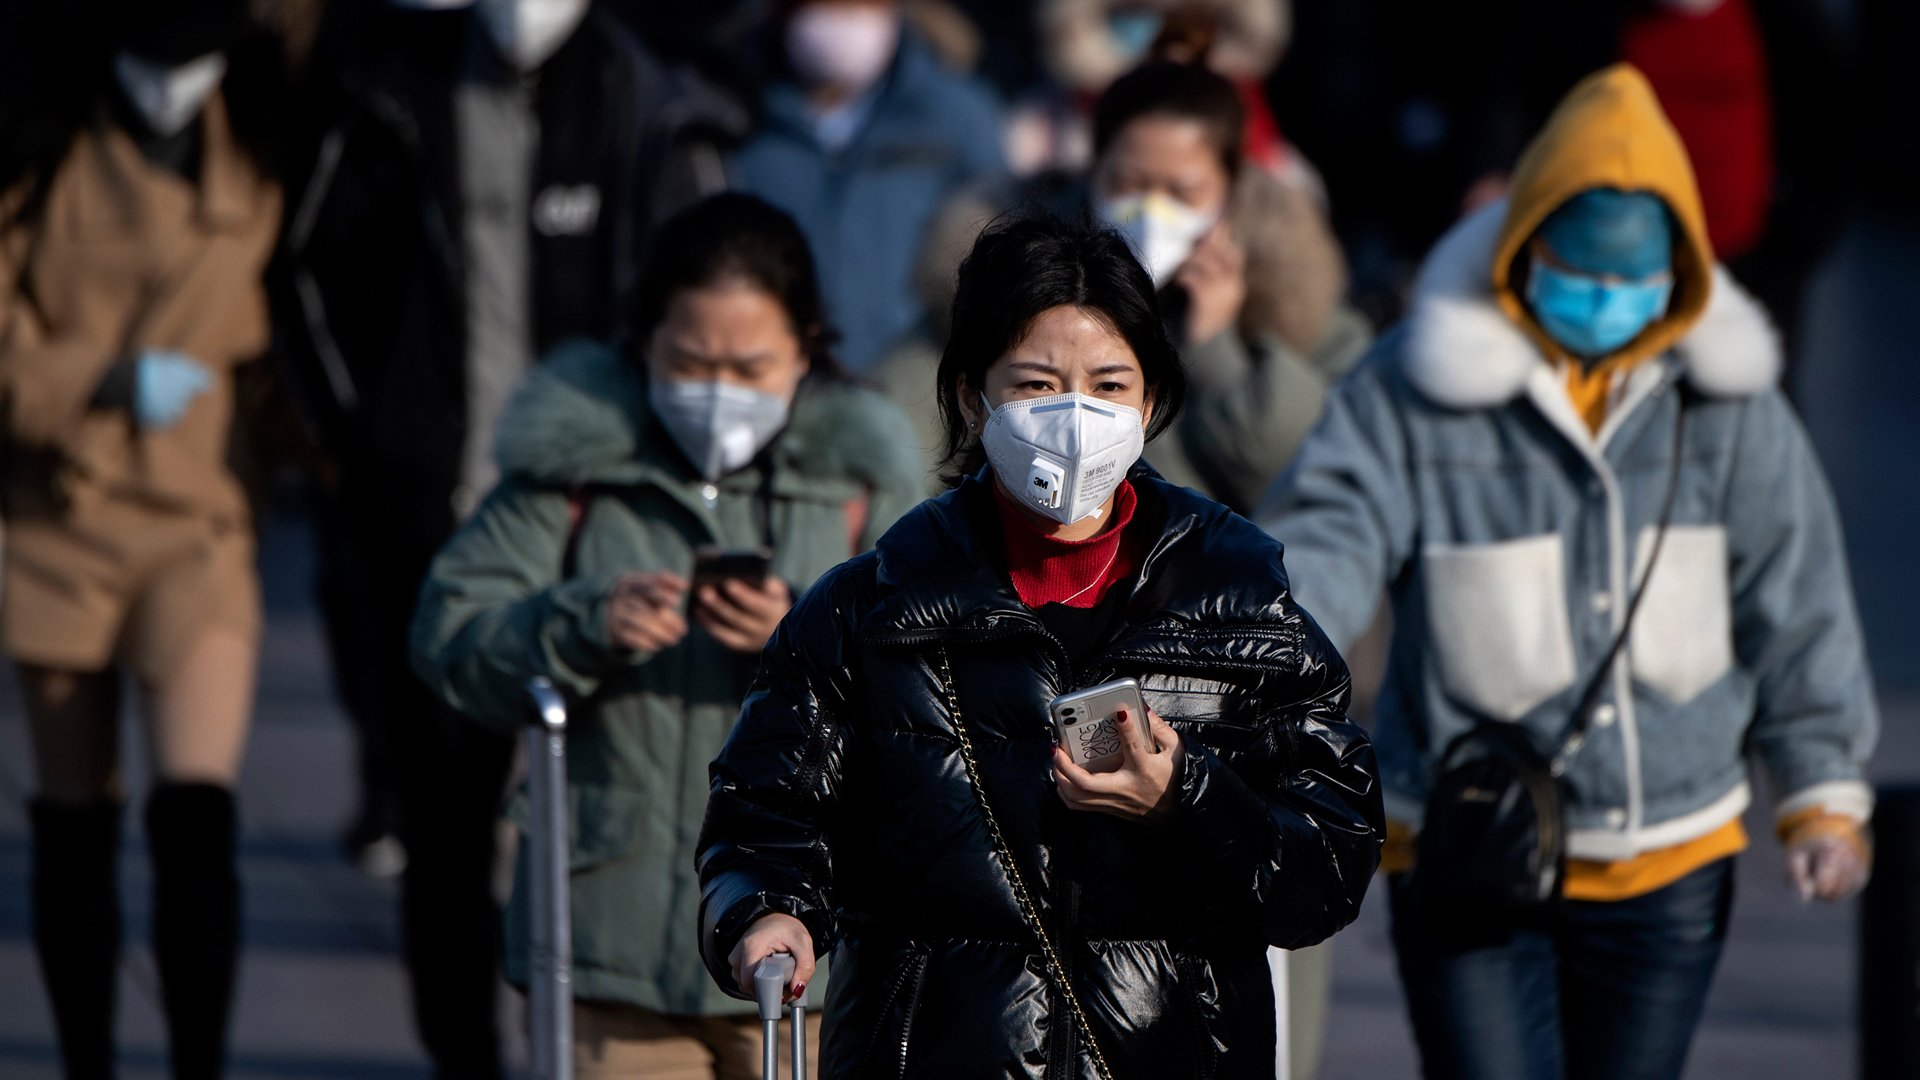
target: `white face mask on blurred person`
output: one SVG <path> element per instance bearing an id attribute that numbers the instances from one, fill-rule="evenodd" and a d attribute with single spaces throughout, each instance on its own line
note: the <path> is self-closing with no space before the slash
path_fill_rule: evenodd
<path id="1" fill-rule="evenodd" d="M 900 18 L 892 6 L 840 3 L 824 0 L 800 7 L 789 19 L 786 32 L 786 47 L 796 75 L 810 86 L 829 86 L 856 93 L 864 90 L 879 80 L 893 60 L 899 42 Z"/>
<path id="2" fill-rule="evenodd" d="M 1123 235 L 1151 276 L 1156 287 L 1164 287 L 1190 255 L 1198 242 L 1218 220 L 1219 214 L 1196 210 L 1169 196 L 1156 192 L 1098 201 L 1096 212 L 1099 219 Z"/>
<path id="3" fill-rule="evenodd" d="M 477 13 L 488 36 L 502 56 L 523 73 L 532 71 L 548 60 L 569 39 L 586 15 L 590 0 L 474 0 Z"/>
<path id="4" fill-rule="evenodd" d="M 223 53 L 211 53 L 179 65 L 159 64 L 122 51 L 113 60 L 114 74 L 130 103 L 151 131 L 162 136 L 172 136 L 185 129 L 199 113 L 224 76 L 227 64 Z"/>
<path id="5" fill-rule="evenodd" d="M 789 399 L 757 389 L 716 381 L 673 381 L 655 378 L 649 382 L 649 398 L 655 414 L 704 479 L 714 480 L 744 467 L 785 428 L 790 409 Z"/>

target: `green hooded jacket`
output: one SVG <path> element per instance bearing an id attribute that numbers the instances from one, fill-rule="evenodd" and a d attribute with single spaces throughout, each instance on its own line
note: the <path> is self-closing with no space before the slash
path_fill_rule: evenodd
<path id="1" fill-rule="evenodd" d="M 879 395 L 845 384 L 808 379 L 796 396 L 788 425 L 751 467 L 705 484 L 651 414 L 640 366 L 609 347 L 582 343 L 562 347 L 524 382 L 500 422 L 496 451 L 504 479 L 438 555 L 424 588 L 411 635 L 415 667 L 436 693 L 475 721 L 506 730 L 525 722 L 527 680 L 543 674 L 573 703 L 568 745 L 575 995 L 582 999 L 626 1003 L 680 1016 L 748 1012 L 752 1005 L 723 996 L 704 971 L 697 944 L 699 890 L 693 858 L 707 800 L 709 766 L 734 724 L 759 658 L 730 651 L 694 625 L 682 643 L 652 655 L 620 650 L 607 637 L 604 612 L 611 586 L 623 573 L 667 569 L 688 576 L 699 545 L 757 546 L 772 538 L 772 570 L 798 595 L 827 570 L 866 548 L 924 493 L 920 461 L 907 420 Z M 529 866 L 523 846 L 506 918 L 506 964 L 509 981 L 525 986 L 529 972 Z M 516 799 L 508 813 L 524 822 L 524 799 Z"/>

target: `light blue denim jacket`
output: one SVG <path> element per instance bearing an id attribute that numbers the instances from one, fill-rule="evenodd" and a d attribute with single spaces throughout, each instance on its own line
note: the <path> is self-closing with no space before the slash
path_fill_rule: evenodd
<path id="1" fill-rule="evenodd" d="M 1564 777 L 1572 858 L 1617 860 L 1707 835 L 1749 805 L 1748 755 L 1761 762 L 1781 817 L 1813 806 L 1864 820 L 1872 807 L 1861 769 L 1876 737 L 1877 717 L 1833 499 L 1804 431 L 1776 386 L 1779 344 L 1760 307 L 1720 272 L 1706 313 L 1671 352 L 1626 374 L 1597 437 L 1579 420 L 1555 368 L 1494 304 L 1486 272 L 1501 214 L 1479 213 L 1444 239 L 1423 270 L 1410 314 L 1330 396 L 1324 417 L 1257 516 L 1282 543 L 1295 595 L 1339 645 L 1353 643 L 1387 591 L 1397 622 L 1374 732 L 1391 818 L 1418 827 L 1436 753 L 1481 719 L 1524 724 L 1544 752 L 1553 747 L 1586 683 L 1595 675 L 1640 581 L 1673 470 L 1678 410 L 1688 409 L 1672 519 L 1627 645 L 1608 678 L 1589 738 Z"/>

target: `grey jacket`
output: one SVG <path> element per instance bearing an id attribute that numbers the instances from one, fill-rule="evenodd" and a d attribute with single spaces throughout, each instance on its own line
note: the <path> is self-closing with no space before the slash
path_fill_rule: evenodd
<path id="1" fill-rule="evenodd" d="M 1678 410 L 1688 410 L 1673 518 L 1622 659 L 1610 674 L 1590 739 L 1565 776 L 1572 858 L 1616 860 L 1701 837 L 1742 813 L 1749 801 L 1748 754 L 1764 765 L 1781 816 L 1815 806 L 1864 820 L 1871 808 L 1861 769 L 1875 739 L 1877 718 L 1833 500 L 1805 433 L 1778 389 L 1779 344 L 1761 309 L 1722 271 L 1705 314 L 1672 352 L 1630 371 L 1597 438 L 1577 416 L 1555 369 L 1493 302 L 1486 274 L 1501 216 L 1483 213 L 1445 237 L 1423 270 L 1410 314 L 1330 396 L 1325 417 L 1265 501 L 1257 517 L 1283 543 L 1295 593 L 1338 645 L 1354 641 L 1386 590 L 1397 624 L 1374 731 L 1390 816 L 1417 828 L 1436 752 L 1481 719 L 1523 724 L 1546 751 L 1611 643 L 1646 561 L 1672 470 Z"/>

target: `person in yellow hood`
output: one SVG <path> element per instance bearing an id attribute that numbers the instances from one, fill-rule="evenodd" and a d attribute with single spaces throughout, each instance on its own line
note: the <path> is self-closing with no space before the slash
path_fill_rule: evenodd
<path id="1" fill-rule="evenodd" d="M 1861 777 L 1878 725 L 1834 504 L 1805 434 L 1777 386 L 1781 348 L 1764 311 L 1715 264 L 1687 154 L 1642 75 L 1624 64 L 1594 74 L 1571 92 L 1519 163 L 1510 199 L 1482 208 L 1442 239 L 1422 268 L 1408 315 L 1331 395 L 1322 421 L 1256 516 L 1284 544 L 1294 595 L 1342 648 L 1363 631 L 1383 590 L 1394 604 L 1396 636 L 1374 727 L 1390 824 L 1385 853 L 1396 948 L 1427 1078 L 1678 1078 L 1717 962 L 1730 910 L 1733 857 L 1747 845 L 1748 753 L 1766 770 L 1794 883 L 1805 898 L 1842 899 L 1865 884 L 1871 795 Z M 1458 803 L 1434 796 L 1447 748 L 1496 731 L 1522 736 L 1543 764 L 1562 753 L 1557 902 L 1466 927 L 1415 884 L 1458 870 L 1429 839 L 1466 819 Z"/>

